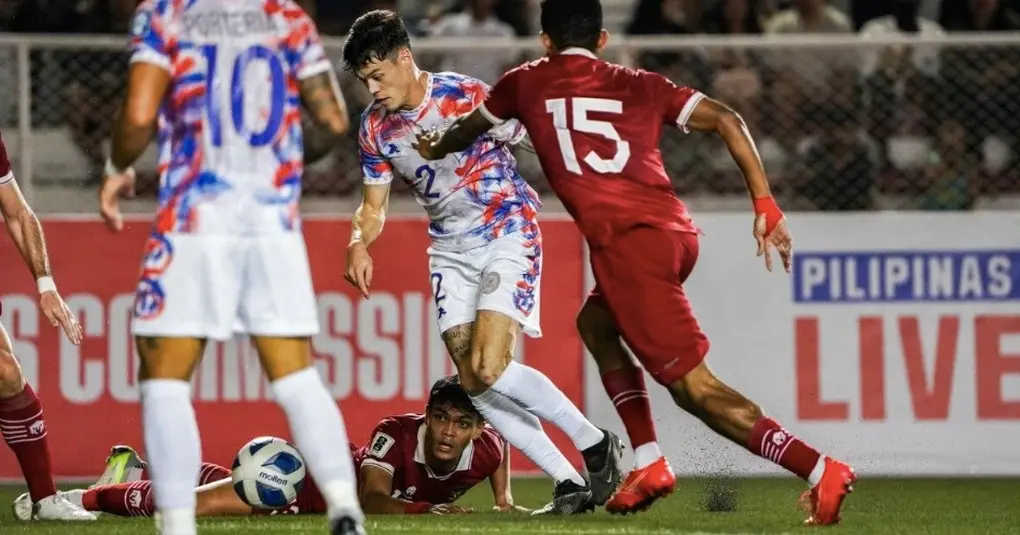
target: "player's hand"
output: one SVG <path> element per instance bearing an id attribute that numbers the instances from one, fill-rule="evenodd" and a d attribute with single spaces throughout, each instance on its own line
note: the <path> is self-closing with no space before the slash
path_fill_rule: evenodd
<path id="1" fill-rule="evenodd" d="M 530 514 L 531 510 L 520 506 L 514 505 L 510 503 L 504 503 L 502 504 L 498 504 L 493 507 L 494 511 L 500 512 L 519 513 Z"/>
<path id="2" fill-rule="evenodd" d="M 122 173 L 105 175 L 99 193 L 100 213 L 109 230 L 120 231 L 123 227 L 123 219 L 119 207 L 119 198 L 134 198 L 136 177 L 135 172 L 131 167 Z"/>
<path id="3" fill-rule="evenodd" d="M 772 232 L 766 235 L 766 217 L 764 213 L 756 215 L 753 234 L 757 243 L 757 256 L 764 256 L 766 269 L 770 272 L 772 271 L 772 259 L 770 249 L 775 249 L 782 261 L 786 272 L 790 274 L 792 263 L 793 245 L 791 236 L 787 228 L 785 216 L 778 222 Z"/>
<path id="4" fill-rule="evenodd" d="M 431 514 L 443 516 L 465 514 L 474 512 L 472 508 L 464 507 L 453 504 L 438 504 L 431 507 L 429 511 Z"/>
<path id="5" fill-rule="evenodd" d="M 77 319 L 61 297 L 56 291 L 46 291 L 41 294 L 39 300 L 40 309 L 46 318 L 53 327 L 60 327 L 69 340 L 75 345 L 79 345 L 83 338 L 83 330 Z"/>
<path id="6" fill-rule="evenodd" d="M 348 282 L 359 289 L 361 293 L 366 299 L 370 297 L 370 291 L 373 274 L 373 261 L 364 244 L 360 242 L 356 242 L 347 247 L 347 268 L 345 273 L 345 277 Z"/>
<path id="7" fill-rule="evenodd" d="M 421 157 L 427 161 L 441 159 L 444 155 L 435 154 L 435 146 L 441 138 L 441 132 L 434 130 L 425 130 L 417 132 L 416 141 L 412 143 L 412 147 L 416 149 Z"/>

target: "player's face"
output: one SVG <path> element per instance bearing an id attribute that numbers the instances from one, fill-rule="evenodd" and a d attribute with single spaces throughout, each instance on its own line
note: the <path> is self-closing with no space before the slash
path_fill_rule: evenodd
<path id="1" fill-rule="evenodd" d="M 364 83 L 375 100 L 380 102 L 388 111 L 394 111 L 406 106 L 409 96 L 411 85 L 414 81 L 413 61 L 409 51 L 405 49 L 398 52 L 397 57 L 370 61 L 357 71 L 357 76 Z"/>
<path id="2" fill-rule="evenodd" d="M 427 420 L 426 449 L 432 452 L 432 457 L 441 462 L 455 462 L 459 460 L 464 450 L 471 441 L 477 437 L 481 429 L 481 422 L 472 414 L 460 411 L 450 406 L 440 406 L 431 408 L 428 413 Z"/>

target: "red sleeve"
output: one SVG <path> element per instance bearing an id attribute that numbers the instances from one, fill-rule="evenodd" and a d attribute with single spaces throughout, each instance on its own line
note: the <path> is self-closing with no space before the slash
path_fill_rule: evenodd
<path id="1" fill-rule="evenodd" d="M 9 182 L 14 179 L 12 168 L 2 135 L 0 133 L 0 186 Z"/>
<path id="2" fill-rule="evenodd" d="M 519 119 L 518 104 L 518 88 L 521 69 L 514 69 L 504 74 L 491 90 L 485 100 L 478 109 L 487 119 L 495 125 L 500 125 L 511 119 Z"/>
<path id="3" fill-rule="evenodd" d="M 698 103 L 705 98 L 704 94 L 693 88 L 686 86 L 679 86 L 663 76 L 656 73 L 643 72 L 649 97 L 660 104 L 663 124 L 672 125 L 688 133 L 687 123 Z"/>
<path id="4" fill-rule="evenodd" d="M 364 457 L 359 468 L 366 466 L 371 466 L 379 468 L 393 474 L 396 468 L 402 465 L 401 461 L 403 453 L 403 427 L 396 419 L 386 418 L 377 425 L 366 448 Z"/>
<path id="5" fill-rule="evenodd" d="M 497 471 L 502 463 L 506 444 L 505 439 L 494 429 L 487 425 L 484 429 L 482 434 L 476 441 L 476 450 L 481 458 L 477 467 L 482 474 L 487 478 Z"/>

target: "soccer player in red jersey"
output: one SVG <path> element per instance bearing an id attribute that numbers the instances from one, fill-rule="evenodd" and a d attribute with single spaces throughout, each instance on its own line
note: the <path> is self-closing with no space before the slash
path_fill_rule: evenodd
<path id="1" fill-rule="evenodd" d="M 366 514 L 461 514 L 472 510 L 453 503 L 468 490 L 488 478 L 493 493 L 495 509 L 500 511 L 525 510 L 514 505 L 509 482 L 509 449 L 506 441 L 486 423 L 454 376 L 438 380 L 431 390 L 425 414 L 408 414 L 385 418 L 376 426 L 371 439 L 364 447 L 348 445 L 358 471 L 359 498 Z M 107 470 L 96 487 L 68 492 L 68 497 L 89 510 L 123 516 L 150 516 L 155 512 L 151 485 L 144 472 L 144 464 L 130 448 L 116 447 L 110 457 Z M 234 492 L 229 469 L 209 463 L 203 463 L 197 493 L 197 516 L 238 516 L 258 514 L 326 514 L 326 504 L 310 476 L 292 505 L 276 511 L 256 510 L 244 503 Z"/>
<path id="2" fill-rule="evenodd" d="M 14 355 L 12 343 L 4 327 L 0 323 L 0 433 L 17 458 L 28 487 L 26 519 L 74 521 L 95 521 L 95 516 L 69 502 L 55 486 L 42 406 L 32 386 L 28 384 Z M 53 327 L 60 326 L 70 341 L 76 345 L 80 343 L 83 335 L 82 328 L 57 291 L 51 273 L 45 240 L 40 222 L 22 195 L 15 179 L 3 139 L 0 136 L 0 211 L 8 233 L 37 282 L 39 294 L 39 309 Z"/>
<path id="3" fill-rule="evenodd" d="M 682 288 L 694 266 L 699 252 L 698 232 L 682 202 L 677 198 L 662 161 L 659 145 L 662 126 L 716 133 L 722 138 L 745 177 L 755 211 L 753 230 L 759 256 L 764 255 L 766 268 L 772 270 L 771 249 L 776 249 L 789 273 L 793 245 L 783 214 L 772 197 L 758 152 L 743 120 L 735 111 L 690 87 L 680 87 L 658 74 L 634 70 L 597 59 L 609 36 L 602 28 L 602 9 L 598 0 L 543 0 L 541 9 L 542 41 L 549 56 L 506 72 L 482 105 L 444 131 L 422 134 L 417 141 L 418 151 L 428 160 L 461 150 L 498 123 L 517 118 L 528 130 L 547 178 L 588 241 L 596 287 L 579 315 L 580 333 L 599 364 L 605 385 L 624 421 L 636 452 L 636 466 L 606 507 L 611 512 L 625 513 L 643 509 L 673 490 L 676 481 L 670 467 L 654 443 L 655 437 L 645 390 L 638 371 L 619 342 L 621 335 L 647 371 L 670 391 L 676 403 L 722 435 L 809 481 L 810 524 L 838 523 L 840 508 L 856 477 L 848 464 L 824 456 L 764 415 L 760 407 L 716 378 L 704 361 L 709 346 Z"/>

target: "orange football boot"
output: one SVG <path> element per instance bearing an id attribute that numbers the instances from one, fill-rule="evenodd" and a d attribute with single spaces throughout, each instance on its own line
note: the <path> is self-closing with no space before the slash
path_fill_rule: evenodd
<path id="1" fill-rule="evenodd" d="M 840 509 L 845 499 L 853 490 L 852 485 L 856 482 L 857 478 L 853 470 L 848 464 L 826 457 L 824 470 L 821 480 L 812 488 L 801 496 L 801 501 L 810 514 L 809 518 L 805 521 L 805 525 L 831 525 L 836 524 L 841 520 Z"/>
<path id="2" fill-rule="evenodd" d="M 662 457 L 645 468 L 632 470 L 620 487 L 606 504 L 606 510 L 612 514 L 627 514 L 646 510 L 657 500 L 670 494 L 675 490 L 676 478 L 666 458 Z"/>

